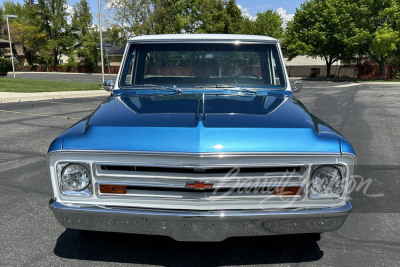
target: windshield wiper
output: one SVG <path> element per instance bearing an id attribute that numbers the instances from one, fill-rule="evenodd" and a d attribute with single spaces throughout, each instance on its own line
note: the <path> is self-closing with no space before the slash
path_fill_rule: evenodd
<path id="1" fill-rule="evenodd" d="M 148 87 L 156 87 L 160 89 L 165 90 L 172 91 L 178 94 L 181 94 L 182 92 L 183 91 L 179 88 L 175 86 L 170 87 L 168 86 L 157 85 L 151 84 L 143 84 L 143 86 Z"/>
<path id="2" fill-rule="evenodd" d="M 138 85 L 133 85 L 132 88 L 139 88 L 148 87 L 156 90 L 160 90 L 173 92 L 177 94 L 181 94 L 182 92 L 182 90 L 181 89 L 176 87 L 176 86 L 171 87 L 167 86 L 151 84 L 142 84 Z"/>
<path id="3" fill-rule="evenodd" d="M 245 88 L 237 87 L 232 86 L 223 84 L 218 84 L 220 85 L 216 85 L 216 88 L 221 88 L 225 91 L 236 91 L 241 92 L 241 91 L 249 93 L 258 94 L 258 91 L 254 89 Z"/>

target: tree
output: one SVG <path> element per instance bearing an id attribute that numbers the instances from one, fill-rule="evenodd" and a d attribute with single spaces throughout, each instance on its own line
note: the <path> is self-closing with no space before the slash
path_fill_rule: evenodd
<path id="1" fill-rule="evenodd" d="M 226 25 L 228 20 L 229 19 L 224 6 L 225 2 L 222 0 L 205 0 L 203 1 L 199 1 L 196 10 L 196 19 L 198 27 L 197 26 L 196 32 L 201 33 L 228 33 L 229 29 L 228 25 Z"/>
<path id="2" fill-rule="evenodd" d="M 0 6 L 0 37 L 2 37 L 6 34 L 5 31 L 6 26 L 6 22 L 4 18 L 4 12 L 2 8 Z"/>
<path id="3" fill-rule="evenodd" d="M 116 25 L 119 25 L 124 28 L 124 30 L 133 35 L 151 34 L 151 23 L 149 19 L 152 12 L 151 7 L 151 0 L 138 0 L 134 1 L 128 0 L 105 0 L 109 6 L 109 13 L 116 23 Z"/>
<path id="4" fill-rule="evenodd" d="M 39 31 L 37 27 L 33 26 L 26 22 L 22 20 L 18 21 L 14 21 L 11 23 L 10 30 L 12 34 L 14 42 L 22 45 L 24 55 L 29 65 L 33 65 L 36 60 L 38 53 L 43 46 L 43 44 L 46 44 L 48 40 L 45 34 Z"/>
<path id="5" fill-rule="evenodd" d="M 36 27 L 31 24 L 26 16 L 27 12 L 25 5 L 21 5 L 20 3 L 15 3 L 10 1 L 6 1 L 3 5 L 6 13 L 16 15 L 18 18 L 13 18 L 10 22 L 10 29 L 12 37 L 13 42 L 22 46 L 23 52 L 26 59 L 29 65 L 33 64 L 37 57 L 37 54 L 41 48 L 47 41 L 44 34 Z"/>
<path id="6" fill-rule="evenodd" d="M 114 26 L 118 25 L 126 31 L 135 35 L 152 34 L 185 33 L 195 33 L 203 24 L 200 17 L 205 7 L 209 9 L 216 6 L 216 2 L 222 3 L 222 0 L 194 0 L 190 1 L 184 0 L 140 0 L 136 1 L 124 0 L 107 0 L 110 10 L 109 12 L 116 22 Z"/>
<path id="7" fill-rule="evenodd" d="M 226 19 L 225 26 L 225 32 L 230 33 L 239 33 L 243 32 L 244 28 L 245 19 L 246 19 L 242 14 L 241 10 L 239 8 L 236 3 L 236 0 L 229 0 L 225 5 Z"/>
<path id="8" fill-rule="evenodd" d="M 194 1 L 178 0 L 152 0 L 151 4 L 153 12 L 151 12 L 149 19 L 150 32 L 160 34 L 183 33 L 188 33 L 192 32 L 191 24 L 193 20 L 194 13 L 193 11 L 196 5 Z"/>
<path id="9" fill-rule="evenodd" d="M 385 64 L 390 58 L 394 56 L 400 44 L 400 8 L 398 2 L 391 0 L 359 0 L 357 3 L 353 17 L 357 27 L 356 33 L 353 38 L 353 43 L 357 45 L 353 49 L 355 53 L 366 55 L 380 66 L 380 78 L 385 80 Z"/>
<path id="10" fill-rule="evenodd" d="M 4 10 L 0 8 L 0 28 L 1 32 L 0 34 L 8 40 L 8 34 L 7 30 L 6 19 L 3 17 L 7 14 L 10 14 L 18 16 L 17 17 L 10 20 L 9 22 L 22 21 L 23 21 L 23 16 L 24 12 L 23 11 L 23 7 L 20 3 L 16 3 L 9 1 L 4 1 L 3 6 Z"/>
<path id="11" fill-rule="evenodd" d="M 326 76 L 330 77 L 332 64 L 338 60 L 348 57 L 352 51 L 351 47 L 352 39 L 356 31 L 353 19 L 349 11 L 351 8 L 346 0 L 311 0 L 301 4 L 300 10 L 297 8 L 293 21 L 289 22 L 285 35 L 283 45 L 287 50 L 289 56 L 289 60 L 299 55 L 308 55 L 314 57 L 320 57 L 325 60 L 327 68 Z"/>
<path id="12" fill-rule="evenodd" d="M 255 23 L 248 18 L 244 17 L 237 5 L 235 0 L 140 0 L 136 1 L 124 0 L 107 0 L 110 7 L 110 14 L 114 19 L 119 27 L 136 35 L 149 34 L 184 33 L 246 33 L 250 34 L 254 32 Z M 261 13 L 260 19 L 258 23 L 263 26 L 263 34 L 271 32 L 272 36 L 280 37 L 282 30 L 282 20 L 276 12 L 269 11 L 265 14 Z M 271 27 L 267 23 L 273 23 Z M 280 26 L 276 26 L 280 22 Z"/>
<path id="13" fill-rule="evenodd" d="M 204 3 L 199 8 L 197 21 L 200 26 L 195 32 L 210 33 L 237 34 L 246 32 L 245 26 L 245 22 L 246 18 L 242 14 L 236 3 L 236 0 L 231 0 L 211 1 L 207 0 L 202 2 Z"/>
<path id="14" fill-rule="evenodd" d="M 93 28 L 90 28 L 86 34 L 81 37 L 81 41 L 82 45 L 77 51 L 78 56 L 82 58 L 82 62 L 81 63 L 90 71 L 94 71 L 97 66 L 97 63 L 100 57 L 100 52 L 98 49 L 97 44 L 99 43 L 98 30 Z"/>
<path id="15" fill-rule="evenodd" d="M 87 34 L 92 25 L 93 21 L 93 17 L 90 11 L 90 8 L 88 3 L 87 0 L 80 0 L 80 2 L 79 2 L 74 5 L 72 17 L 71 22 L 71 31 L 78 36 L 78 38 Z"/>
<path id="16" fill-rule="evenodd" d="M 25 0 L 26 16 L 31 25 L 35 26 L 42 32 L 46 34 L 48 41 L 41 53 L 42 58 L 45 63 L 54 65 L 54 66 L 58 65 L 58 59 L 61 53 L 68 50 L 72 45 L 73 43 L 70 26 L 67 22 L 67 16 L 69 15 L 67 11 L 67 4 L 66 0 L 37 0 L 36 4 L 34 0 Z"/>
<path id="17" fill-rule="evenodd" d="M 92 28 L 93 21 L 93 17 L 90 12 L 90 8 L 87 0 L 80 0 L 80 2 L 76 3 L 73 8 L 71 23 L 71 31 L 74 38 L 75 44 L 80 44 L 80 48 L 76 51 L 74 51 L 74 45 L 69 50 L 69 60 L 68 64 L 71 64 L 75 62 L 74 57 L 77 55 L 82 58 L 80 63 L 84 65 L 89 71 L 94 71 L 97 65 L 99 54 L 97 47 L 99 41 L 98 34 L 97 30 Z"/>
<path id="18" fill-rule="evenodd" d="M 276 38 L 282 38 L 284 30 L 282 26 L 283 24 L 283 20 L 281 16 L 275 11 L 271 10 L 268 10 L 262 13 L 257 13 L 257 17 L 253 24 L 252 31 L 253 29 L 252 34 L 261 35 L 265 35 Z"/>
<path id="19" fill-rule="evenodd" d="M 123 30 L 123 28 L 117 25 L 113 25 L 109 27 L 107 27 L 106 31 L 103 32 L 103 42 L 109 44 L 111 44 L 115 46 L 121 46 L 125 45 L 128 38 L 127 33 L 127 32 Z"/>
<path id="20" fill-rule="evenodd" d="M 13 19 L 12 30 L 16 36 L 15 42 L 22 44 L 25 56 L 29 64 L 36 62 L 48 64 L 57 65 L 59 55 L 64 52 L 68 52 L 68 49 L 72 46 L 73 42 L 70 25 L 67 22 L 67 18 L 70 14 L 67 13 L 67 4 L 66 0 L 25 0 L 23 5 L 9 1 L 5 2 L 3 5 L 7 13 L 17 15 L 17 19 Z M 35 56 L 40 54 L 40 57 Z"/>
<path id="21" fill-rule="evenodd" d="M 10 14 L 15 15 L 18 17 L 14 19 L 12 20 L 23 20 L 25 19 L 24 6 L 19 3 L 15 3 L 12 1 L 6 1 L 3 3 L 4 13 L 6 14 Z"/>
<path id="22" fill-rule="evenodd" d="M 240 33 L 242 30 L 242 24 L 244 20 L 240 10 L 236 4 L 236 0 L 195 0 L 189 1 L 181 0 L 177 1 L 165 0 L 157 0 L 154 2 L 158 2 L 158 6 L 155 5 L 154 18 L 155 25 L 168 25 L 171 27 L 169 33 Z M 164 9 L 163 16 L 159 16 L 160 10 Z M 171 14 L 176 14 L 173 16 L 169 15 Z"/>
<path id="23" fill-rule="evenodd" d="M 399 43 L 400 45 L 400 32 L 396 31 L 391 28 L 386 23 L 382 26 L 379 26 L 373 36 L 370 53 L 371 57 L 374 61 L 379 63 L 380 69 L 380 78 L 385 80 L 385 63 L 394 53 L 398 48 Z"/>

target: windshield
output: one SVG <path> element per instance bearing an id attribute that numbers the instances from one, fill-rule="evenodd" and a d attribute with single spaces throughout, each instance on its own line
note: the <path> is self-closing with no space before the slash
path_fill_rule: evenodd
<path id="1" fill-rule="evenodd" d="M 187 43 L 183 44 L 131 44 L 120 84 L 121 88 L 131 88 L 139 86 L 161 86 L 185 88 L 230 88 L 281 89 L 285 87 L 285 81 L 276 45 L 272 44 L 241 44 L 233 43 L 229 44 L 213 43 Z"/>

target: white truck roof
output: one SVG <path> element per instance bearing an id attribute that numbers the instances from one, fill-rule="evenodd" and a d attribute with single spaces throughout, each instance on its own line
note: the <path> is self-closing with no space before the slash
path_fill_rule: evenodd
<path id="1" fill-rule="evenodd" d="M 129 42 L 163 42 L 186 41 L 240 41 L 263 42 L 275 43 L 279 41 L 271 37 L 266 36 L 254 35 L 226 34 L 161 34 L 159 35 L 149 35 L 137 36 L 129 39 Z"/>

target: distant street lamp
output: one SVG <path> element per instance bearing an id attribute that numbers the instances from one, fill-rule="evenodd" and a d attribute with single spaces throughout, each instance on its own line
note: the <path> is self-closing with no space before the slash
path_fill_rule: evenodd
<path id="1" fill-rule="evenodd" d="M 14 80 L 15 78 L 15 72 L 13 56 L 12 45 L 10 33 L 9 20 L 9 18 L 17 18 L 17 16 L 15 15 L 5 15 L 7 23 L 8 33 L 10 47 L 11 57 L 13 73 Z"/>
<path id="2" fill-rule="evenodd" d="M 102 17 L 101 4 L 101 0 L 98 0 L 99 16 L 99 25 L 100 43 L 101 61 L 102 75 L 102 79 L 103 85 L 105 80 L 104 75 L 104 70 L 103 49 L 102 32 Z"/>

